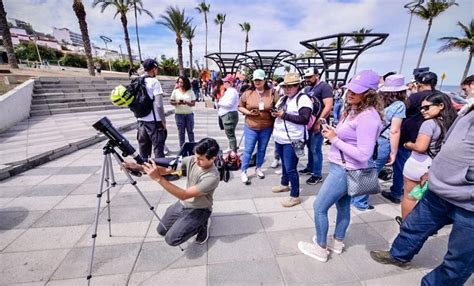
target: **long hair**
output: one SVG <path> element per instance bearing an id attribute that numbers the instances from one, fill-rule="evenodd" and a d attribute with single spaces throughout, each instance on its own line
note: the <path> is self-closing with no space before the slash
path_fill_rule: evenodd
<path id="1" fill-rule="evenodd" d="M 405 103 L 407 98 L 406 91 L 407 90 L 402 90 L 404 91 L 388 92 L 379 92 L 379 95 L 383 103 L 384 108 L 389 106 L 393 103 L 397 101 L 401 101 L 401 102 Z"/>
<path id="2" fill-rule="evenodd" d="M 435 150 L 439 150 L 444 140 L 446 134 L 450 127 L 457 117 L 457 113 L 453 106 L 453 105 L 449 96 L 439 91 L 434 91 L 423 100 L 430 102 L 432 104 L 440 105 L 443 104 L 444 108 L 440 112 L 438 116 L 433 119 L 440 128 L 441 132 L 435 144 Z"/>
<path id="3" fill-rule="evenodd" d="M 350 113 L 352 111 L 354 116 L 360 113 L 370 107 L 373 107 L 378 113 L 381 119 L 383 119 L 383 104 L 381 99 L 376 90 L 372 89 L 368 89 L 363 95 L 361 102 L 358 104 L 356 108 L 353 108 L 351 104 L 350 104 L 346 101 L 344 105 L 344 109 L 343 114 L 344 117 L 347 117 Z M 347 91 L 350 92 L 352 91 Z"/>
<path id="4" fill-rule="evenodd" d="M 189 78 L 185 76 L 179 76 L 176 82 L 178 82 L 180 78 L 183 82 L 183 88 L 186 92 L 187 91 L 191 89 L 191 84 Z"/>

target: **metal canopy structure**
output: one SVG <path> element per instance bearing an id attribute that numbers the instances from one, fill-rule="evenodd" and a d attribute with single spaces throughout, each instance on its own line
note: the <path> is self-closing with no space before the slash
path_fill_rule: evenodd
<path id="1" fill-rule="evenodd" d="M 252 51 L 236 53 L 237 52 L 218 53 L 214 53 L 204 56 L 214 61 L 218 66 L 223 76 L 235 73 L 242 65 L 252 70 L 259 69 L 263 69 L 265 72 L 268 78 L 271 78 L 276 69 L 283 66 L 281 63 L 285 58 L 295 55 L 287 50 L 252 50 Z"/>
<path id="2" fill-rule="evenodd" d="M 356 61 L 359 55 L 368 49 L 382 44 L 388 36 L 390 34 L 384 33 L 341 33 L 333 35 L 317 38 L 300 42 L 300 44 L 315 51 L 320 57 L 323 63 L 325 71 L 326 81 L 336 83 L 341 82 L 345 83 L 349 77 L 349 72 Z M 362 40 L 362 43 L 356 43 L 351 39 L 358 38 Z"/>
<path id="3" fill-rule="evenodd" d="M 325 70 L 325 66 L 320 57 L 313 57 L 309 56 L 311 57 L 304 57 L 288 59 L 284 60 L 284 63 L 290 64 L 291 65 L 296 68 L 296 69 L 301 76 L 303 76 L 304 72 L 304 70 L 310 67 L 313 67 L 317 68 L 320 74 L 323 74 Z"/>

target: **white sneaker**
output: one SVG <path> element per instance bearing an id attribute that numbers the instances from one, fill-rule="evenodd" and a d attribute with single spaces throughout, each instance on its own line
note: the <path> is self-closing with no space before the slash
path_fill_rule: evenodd
<path id="1" fill-rule="evenodd" d="M 249 181 L 248 177 L 246 173 L 247 172 L 243 172 L 242 171 L 241 176 L 242 183 L 247 184 Z"/>
<path id="2" fill-rule="evenodd" d="M 311 243 L 303 242 L 299 241 L 301 242 L 298 242 L 298 247 L 300 251 L 304 254 L 321 262 L 327 262 L 328 256 L 328 251 L 317 244 Z"/>
<path id="3" fill-rule="evenodd" d="M 335 239 L 331 236 L 328 238 L 327 245 L 327 249 L 337 254 L 341 254 L 343 251 L 344 247 L 344 243 Z M 316 236 L 313 236 L 312 241 L 316 244 L 317 244 L 316 240 Z"/>
<path id="4" fill-rule="evenodd" d="M 273 168 L 277 168 L 280 164 L 280 159 L 273 159 L 275 160 L 271 163 L 270 167 Z"/>
<path id="5" fill-rule="evenodd" d="M 262 172 L 260 168 L 256 168 L 255 170 L 255 174 L 256 174 L 258 178 L 263 179 L 265 178 L 265 176 L 263 172 Z"/>

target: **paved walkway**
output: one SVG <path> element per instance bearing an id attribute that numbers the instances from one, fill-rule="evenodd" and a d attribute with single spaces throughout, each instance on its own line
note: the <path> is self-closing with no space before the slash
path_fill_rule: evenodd
<path id="1" fill-rule="evenodd" d="M 106 209 L 102 208 L 98 233 L 92 284 L 99 285 L 218 285 L 224 284 L 257 285 L 265 284 L 278 285 L 418 285 L 422 276 L 440 263 L 446 251 L 449 228 L 442 229 L 437 236 L 429 239 L 420 253 L 413 261 L 415 267 L 407 271 L 391 266 L 380 265 L 370 259 L 369 250 L 387 248 L 397 233 L 398 227 L 392 218 L 400 212 L 398 207 L 377 196 L 370 198 L 376 210 L 369 213 L 352 212 L 351 224 L 347 234 L 345 251 L 340 255 L 332 255 L 327 263 L 322 263 L 301 254 L 296 247 L 299 240 L 309 241 L 314 234 L 314 225 L 312 205 L 320 187 L 304 185 L 305 176 L 301 178 L 303 203 L 290 209 L 281 208 L 280 201 L 289 194 L 271 194 L 270 186 L 278 184 L 279 176 L 269 166 L 274 148 L 270 144 L 264 169 L 267 178 L 260 180 L 251 175 L 252 186 L 242 186 L 237 171 L 229 183 L 222 182 L 216 192 L 210 240 L 201 247 L 191 242 L 183 245 L 184 251 L 168 246 L 156 232 L 157 221 L 131 185 L 125 184 L 125 177 L 116 166 L 114 170 L 119 185 L 110 191 L 111 201 L 112 237 L 108 236 Z M 102 161 L 101 142 L 37 167 L 0 183 L 0 285 L 26 283 L 30 285 L 85 285 L 90 258 L 92 226 L 94 220 Z M 102 113 L 87 113 L 61 118 L 46 118 L 16 133 L 28 133 L 38 129 L 57 137 L 58 127 L 65 123 L 62 133 L 78 137 L 94 132 L 90 124 L 100 118 Z M 224 132 L 218 130 L 215 110 L 205 108 L 199 103 L 196 112 L 196 137 L 213 136 L 226 148 Z M 147 177 L 137 179 L 139 187 L 161 215 L 174 198 Z M 172 150 L 178 147 L 174 116 L 169 116 L 169 137 L 167 144 Z M 107 114 L 116 127 L 120 121 L 126 122 L 129 115 L 119 112 Z M 37 144 L 27 145 L 35 148 L 45 141 L 44 151 L 55 141 L 38 134 Z M 137 147 L 135 130 L 123 134 Z M 12 137 L 4 136 L 1 146 L 7 142 L 15 149 Z M 332 231 L 336 212 L 333 207 L 329 212 Z M 185 183 L 182 179 L 175 182 L 181 186 Z M 242 127 L 242 120 L 238 128 L 240 137 Z"/>

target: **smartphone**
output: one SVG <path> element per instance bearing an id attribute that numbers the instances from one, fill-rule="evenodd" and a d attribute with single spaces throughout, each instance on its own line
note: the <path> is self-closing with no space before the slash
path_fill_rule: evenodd
<path id="1" fill-rule="evenodd" d="M 322 127 L 328 129 L 329 127 L 329 126 L 325 118 L 321 118 L 320 121 L 320 125 L 321 123 Z"/>
<path id="2" fill-rule="evenodd" d="M 271 108 L 270 112 L 273 113 L 279 112 L 278 111 L 278 109 L 274 108 Z"/>

